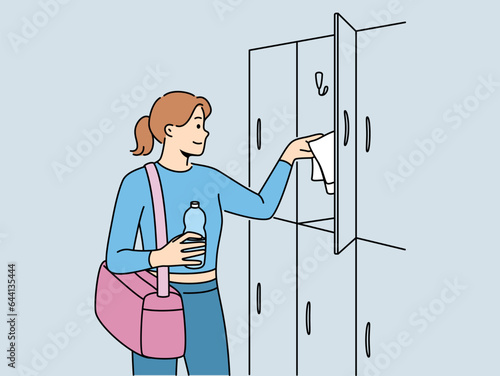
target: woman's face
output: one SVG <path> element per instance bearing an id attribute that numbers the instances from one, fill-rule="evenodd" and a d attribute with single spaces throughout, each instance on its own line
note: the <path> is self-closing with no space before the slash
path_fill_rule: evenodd
<path id="1" fill-rule="evenodd" d="M 201 106 L 197 106 L 188 122 L 184 125 L 179 127 L 171 125 L 167 125 L 165 130 L 177 147 L 185 154 L 198 156 L 203 154 L 206 140 L 209 134 L 209 132 L 204 129 L 205 119 L 204 114 Z"/>

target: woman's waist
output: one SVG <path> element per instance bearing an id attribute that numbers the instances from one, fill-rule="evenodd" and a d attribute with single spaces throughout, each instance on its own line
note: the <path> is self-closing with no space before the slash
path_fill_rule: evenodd
<path id="1" fill-rule="evenodd" d="M 203 272 L 193 273 L 169 273 L 169 278 L 170 282 L 179 283 L 201 283 L 216 280 L 216 270 L 215 269 Z M 154 275 L 158 274 L 153 270 L 149 270 Z"/>

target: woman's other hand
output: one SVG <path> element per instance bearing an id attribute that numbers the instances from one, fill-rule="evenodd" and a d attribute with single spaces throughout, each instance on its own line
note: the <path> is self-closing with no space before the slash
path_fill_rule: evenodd
<path id="1" fill-rule="evenodd" d="M 149 259 L 149 261 L 152 267 L 165 266 L 175 266 L 196 265 L 200 265 L 202 261 L 196 260 L 185 260 L 188 258 L 206 253 L 205 250 L 188 250 L 194 248 L 205 247 L 205 243 L 202 236 L 193 232 L 187 232 L 177 236 L 161 249 L 151 252 Z M 200 239 L 200 242 L 196 242 L 182 243 L 189 238 Z"/>
<path id="2" fill-rule="evenodd" d="M 282 155 L 280 159 L 292 165 L 295 159 L 312 158 L 313 154 L 311 151 L 308 143 L 317 139 L 323 136 L 323 134 L 314 134 L 306 137 L 298 138 L 289 143 Z"/>

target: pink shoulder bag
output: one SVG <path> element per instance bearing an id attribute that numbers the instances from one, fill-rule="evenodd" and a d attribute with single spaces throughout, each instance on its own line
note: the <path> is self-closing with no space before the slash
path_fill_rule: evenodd
<path id="1" fill-rule="evenodd" d="M 182 301 L 179 292 L 169 285 L 169 267 L 157 267 L 157 277 L 146 271 L 142 271 L 123 274 L 115 274 L 108 271 L 105 260 L 100 267 L 97 279 L 95 302 L 95 310 L 97 318 L 109 333 L 129 349 L 143 356 L 154 358 L 176 358 L 184 356 L 185 346 L 185 331 Z M 153 162 L 145 165 L 152 195 L 157 249 L 164 247 L 167 243 L 166 217 L 162 191 L 158 173 Z"/>

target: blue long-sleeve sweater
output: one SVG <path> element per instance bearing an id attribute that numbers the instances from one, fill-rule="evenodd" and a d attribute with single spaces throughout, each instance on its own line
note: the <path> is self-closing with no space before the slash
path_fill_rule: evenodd
<path id="1" fill-rule="evenodd" d="M 252 218 L 267 219 L 273 216 L 283 195 L 292 167 L 289 163 L 279 160 L 259 193 L 255 193 L 214 168 L 193 163 L 189 170 L 181 172 L 170 170 L 155 162 L 159 174 L 165 203 L 168 241 L 184 231 L 183 214 L 189 207 L 191 201 L 198 201 L 206 216 L 206 246 L 205 263 L 202 268 L 193 269 L 182 266 L 169 267 L 171 273 L 197 273 L 209 271 L 216 268 L 217 253 L 222 226 L 222 211 Z M 152 268 L 148 260 L 151 252 L 156 249 L 156 241 L 151 194 L 145 169 L 141 167 L 127 174 L 122 181 L 115 204 L 107 247 L 107 266 L 114 273 L 125 273 Z M 142 250 L 133 249 L 139 228 L 142 236 Z"/>

